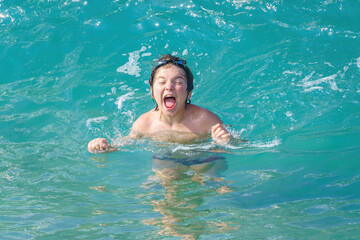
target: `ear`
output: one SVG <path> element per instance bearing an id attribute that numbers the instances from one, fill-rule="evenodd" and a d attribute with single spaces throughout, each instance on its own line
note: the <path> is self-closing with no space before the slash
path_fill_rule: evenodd
<path id="1" fill-rule="evenodd" d="M 152 99 L 154 99 L 153 90 L 151 85 L 150 87 Z"/>
<path id="2" fill-rule="evenodd" d="M 190 98 L 192 94 L 192 89 L 188 94 L 187 99 L 191 99 Z"/>

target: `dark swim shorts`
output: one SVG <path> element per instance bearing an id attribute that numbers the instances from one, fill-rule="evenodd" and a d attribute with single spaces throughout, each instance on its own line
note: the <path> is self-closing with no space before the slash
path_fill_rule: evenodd
<path id="1" fill-rule="evenodd" d="M 159 155 L 155 154 L 153 157 L 153 159 L 168 161 L 169 161 L 181 164 L 187 166 L 189 166 L 201 164 L 213 162 L 213 161 L 225 159 L 224 157 L 220 156 L 215 156 L 201 157 L 197 158 L 193 156 L 194 157 L 184 158 L 172 157 L 165 155 Z"/>

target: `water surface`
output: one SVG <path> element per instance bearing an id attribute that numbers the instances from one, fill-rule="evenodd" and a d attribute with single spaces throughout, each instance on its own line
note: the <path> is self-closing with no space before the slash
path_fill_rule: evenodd
<path id="1" fill-rule="evenodd" d="M 359 239 L 360 225 L 360 162 L 359 80 L 360 74 L 360 4 L 354 0 L 312 1 L 182 1 L 98 1 L 68 0 L 24 1 L 2 0 L 0 4 L 0 148 L 0 235 L 2 239 L 310 239 Z M 101 136 L 122 144 L 121 137 L 127 134 L 134 120 L 144 112 L 154 107 L 147 83 L 154 59 L 165 53 L 173 53 L 186 59 L 195 76 L 192 103 L 208 108 L 222 119 L 234 136 L 249 141 L 225 147 L 225 153 L 212 153 L 216 147 L 210 142 L 186 145 L 153 143 L 146 140 L 134 142 L 117 152 L 99 155 L 88 154 L 86 147 L 89 140 Z M 152 157 L 165 153 L 201 159 L 214 155 L 223 157 L 202 172 L 183 164 L 163 173 Z"/>

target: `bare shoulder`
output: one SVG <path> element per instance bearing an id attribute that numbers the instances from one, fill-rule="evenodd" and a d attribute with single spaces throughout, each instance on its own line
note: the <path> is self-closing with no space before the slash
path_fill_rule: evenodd
<path id="1" fill-rule="evenodd" d="M 220 118 L 215 114 L 209 110 L 205 108 L 195 105 L 194 106 L 192 103 L 190 111 L 191 110 L 192 119 L 196 119 L 195 121 L 199 124 L 207 128 L 209 128 L 213 126 L 218 123 L 222 124 L 222 122 Z"/>
<path id="2" fill-rule="evenodd" d="M 221 121 L 219 117 L 215 114 L 209 110 L 205 108 L 195 105 L 191 105 L 191 107 L 192 115 L 193 115 L 200 118 L 205 118 L 216 123 L 220 123 Z"/>
<path id="3" fill-rule="evenodd" d="M 151 121 L 153 114 L 153 110 L 151 110 L 141 115 L 133 124 L 131 130 L 130 135 L 134 137 L 139 137 L 141 136 L 148 131 L 151 126 Z"/>

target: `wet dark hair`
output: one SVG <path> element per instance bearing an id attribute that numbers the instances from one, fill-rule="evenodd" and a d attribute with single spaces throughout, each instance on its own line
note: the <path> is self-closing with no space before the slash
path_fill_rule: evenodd
<path id="1" fill-rule="evenodd" d="M 186 64 L 186 60 L 183 59 L 179 57 L 171 55 L 172 54 L 167 54 L 160 57 L 157 61 L 156 59 L 156 64 L 153 68 L 150 76 L 149 83 L 150 87 L 153 87 L 154 82 L 154 78 L 158 69 L 164 66 L 171 64 L 180 68 L 183 69 L 186 75 L 187 85 L 187 91 L 188 95 L 193 88 L 193 78 L 194 78 L 192 73 L 188 66 Z M 187 104 L 186 105 L 191 103 L 190 99 L 188 99 L 185 104 Z M 158 106 L 156 102 L 156 106 L 155 110 L 158 110 Z"/>

